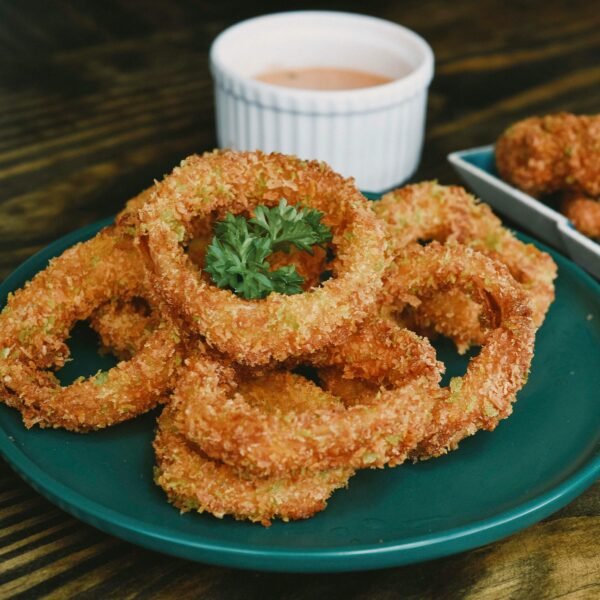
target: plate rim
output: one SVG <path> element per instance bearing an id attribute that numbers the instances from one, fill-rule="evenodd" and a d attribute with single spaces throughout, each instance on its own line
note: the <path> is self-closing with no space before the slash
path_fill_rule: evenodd
<path id="1" fill-rule="evenodd" d="M 201 538 L 193 542 L 183 541 L 176 535 L 170 535 L 158 524 L 132 518 L 94 501 L 45 473 L 12 441 L 4 429 L 0 428 L 0 453 L 12 469 L 29 485 L 48 500 L 76 518 L 104 532 L 151 550 L 205 563 L 238 568 L 280 572 L 337 572 L 367 570 L 405 565 L 441 557 L 473 549 L 515 533 L 535 523 L 563 507 L 595 482 L 600 476 L 600 444 L 596 443 L 590 450 L 589 456 L 567 477 L 545 492 L 510 509 L 470 524 L 427 535 L 393 541 L 378 546 L 368 545 L 297 550 L 286 548 L 260 548 L 238 543 L 206 541 Z M 4 295 L 23 274 L 28 272 L 31 264 L 55 255 L 63 248 L 88 238 L 114 219 L 110 217 L 82 227 L 55 240 L 21 263 L 0 285 L 0 297 Z M 518 232 L 528 242 L 535 242 L 543 250 L 550 253 L 561 269 L 565 269 L 589 287 L 592 293 L 600 297 L 600 285 L 580 267 L 563 255 L 531 237 Z"/>

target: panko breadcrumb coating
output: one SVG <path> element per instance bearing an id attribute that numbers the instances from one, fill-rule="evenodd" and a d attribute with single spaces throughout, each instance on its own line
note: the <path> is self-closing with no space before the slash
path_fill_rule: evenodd
<path id="1" fill-rule="evenodd" d="M 132 418 L 155 407 L 173 382 L 173 376 L 183 354 L 178 333 L 170 321 L 163 319 L 138 353 L 130 360 L 87 379 L 81 379 L 63 388 L 52 372 L 45 369 L 52 364 L 59 366 L 65 361 L 64 342 L 75 323 L 88 317 L 97 306 L 114 298 L 129 298 L 135 295 L 146 296 L 145 271 L 131 240 L 113 228 L 107 228 L 91 240 L 76 245 L 66 251 L 10 298 L 0 317 L 0 381 L 3 387 L 2 400 L 21 411 L 25 426 L 60 427 L 75 431 L 98 429 Z"/>
<path id="2" fill-rule="evenodd" d="M 141 244 L 152 265 L 154 283 L 168 304 L 181 314 L 190 328 L 205 337 L 209 345 L 248 365 L 266 364 L 273 359 L 281 361 L 294 355 L 312 352 L 326 345 L 345 340 L 375 308 L 385 264 L 385 240 L 383 228 L 352 181 L 343 179 L 323 163 L 302 161 L 296 158 L 276 154 L 218 152 L 188 158 L 156 187 L 150 200 L 139 209 Z M 221 211 L 237 214 L 249 211 L 260 204 L 271 206 L 278 204 L 281 198 L 324 212 L 323 222 L 332 229 L 339 268 L 332 278 L 308 292 L 290 296 L 274 293 L 259 301 L 244 300 L 228 290 L 218 288 L 199 277 L 197 268 L 185 254 L 182 244 L 190 235 L 191 224 L 195 218 Z"/>
<path id="3" fill-rule="evenodd" d="M 531 117 L 518 122 L 508 128 L 498 139 L 495 150 L 497 168 L 501 177 L 516 187 L 536 197 L 560 191 L 573 191 L 590 196 L 600 196 L 600 115 L 580 116 L 568 113 L 558 113 L 541 117 Z"/>
<path id="4" fill-rule="evenodd" d="M 419 241 L 459 242 L 505 264 L 526 293 L 532 305 L 534 322 L 539 328 L 554 297 L 554 285 L 557 269 L 551 257 L 534 246 L 520 241 L 504 227 L 487 205 L 481 203 L 460 186 L 443 186 L 433 182 L 423 182 L 401 188 L 387 194 L 379 201 L 373 203 L 373 209 L 379 218 L 386 223 L 391 254 L 396 255 L 409 244 Z M 486 337 L 479 324 L 480 307 L 459 291 L 451 288 L 447 293 L 426 298 L 408 314 L 415 326 L 425 331 L 432 329 L 453 339 L 461 353 L 474 344 L 480 345 Z"/>
<path id="5" fill-rule="evenodd" d="M 185 404 L 176 400 L 162 412 L 154 445 L 157 463 L 154 481 L 166 491 L 170 502 L 185 512 L 193 510 L 200 512 L 207 511 L 220 518 L 226 515 L 270 525 L 272 519 L 279 518 L 285 521 L 307 518 L 324 509 L 328 498 L 336 489 L 345 487 L 353 472 L 350 468 L 342 467 L 326 471 L 311 471 L 269 478 L 259 478 L 239 472 L 230 466 L 211 459 L 182 435 Z M 238 390 L 252 405 L 272 414 L 279 413 L 287 414 L 291 410 L 311 411 L 338 405 L 340 401 L 300 376 L 281 372 L 241 382 Z"/>
<path id="6" fill-rule="evenodd" d="M 479 429 L 492 429 L 508 414 L 528 375 L 535 333 L 553 299 L 556 268 L 549 256 L 515 239 L 489 210 L 462 189 L 428 182 L 399 189 L 370 207 L 352 183 L 320 163 L 274 154 L 222 151 L 188 158 L 170 175 L 130 201 L 118 217 L 118 226 L 102 230 L 95 238 L 70 248 L 9 299 L 0 317 L 0 399 L 22 412 L 25 424 L 84 431 L 109 426 L 164 403 L 154 444 L 156 458 L 155 481 L 180 511 L 198 511 L 263 523 L 306 518 L 323 509 L 334 490 L 346 486 L 355 469 L 395 466 L 409 458 L 424 459 L 445 453 Z M 334 231 L 330 247 L 268 255 L 271 269 L 291 263 L 304 278 L 304 292 L 293 296 L 274 293 L 261 300 L 245 300 L 212 284 L 203 260 L 215 223 L 229 213 L 251 217 L 258 205 L 274 206 L 282 199 L 324 212 L 323 223 Z M 62 388 L 49 368 L 60 368 L 69 357 L 65 341 L 76 321 L 88 318 L 106 348 L 122 359 L 115 368 Z M 477 342 L 483 346 L 463 377 L 454 377 L 446 388 L 439 385 L 443 368 L 429 340 L 406 328 L 405 323 L 452 336 L 461 348 Z M 290 370 L 299 366 L 316 368 L 320 386 Z"/>
<path id="7" fill-rule="evenodd" d="M 418 304 L 424 296 L 450 288 L 456 288 L 478 299 L 489 298 L 484 311 L 490 330 L 477 357 L 471 360 L 464 376 L 453 378 L 434 408 L 429 431 L 420 442 L 414 456 L 421 458 L 437 456 L 457 447 L 459 441 L 481 429 L 494 429 L 500 419 L 510 415 L 517 393 L 527 381 L 533 350 L 536 328 L 531 317 L 531 310 L 525 293 L 513 279 L 505 266 L 468 247 L 453 243 L 443 245 L 433 242 L 424 248 L 416 244 L 406 249 L 404 254 L 398 256 L 386 273 L 385 287 L 386 301 L 392 306 L 395 302 Z"/>
<path id="8" fill-rule="evenodd" d="M 469 248 L 453 243 L 443 246 L 435 242 L 424 248 L 418 245 L 409 246 L 403 257 L 399 257 L 389 269 L 386 288 L 390 301 L 417 303 L 433 291 L 452 285 L 469 294 L 488 293 L 494 302 L 486 307 L 491 330 L 479 355 L 471 361 L 464 377 L 453 377 L 449 386 L 432 391 L 435 403 L 427 431 L 411 455 L 414 459 L 424 459 L 440 455 L 456 448 L 461 440 L 481 429 L 491 430 L 511 413 L 516 394 L 526 382 L 532 356 L 535 330 L 525 296 L 502 265 Z M 346 378 L 340 366 L 319 369 L 319 377 L 326 390 L 340 397 L 346 406 L 359 405 L 375 393 L 377 386 L 368 379 Z"/>
<path id="9" fill-rule="evenodd" d="M 378 467 L 402 463 L 422 437 L 429 420 L 437 384 L 424 377 L 414 379 L 402 387 L 379 390 L 363 404 L 345 407 L 341 404 L 310 410 L 270 411 L 249 401 L 242 392 L 232 389 L 230 383 L 236 375 L 217 361 L 204 360 L 186 361 L 186 367 L 174 393 L 174 400 L 184 406 L 183 434 L 204 450 L 206 454 L 244 471 L 248 471 L 260 476 L 282 475 L 299 470 L 325 470 L 342 466 L 357 468 Z"/>
<path id="10" fill-rule="evenodd" d="M 563 195 L 561 206 L 561 211 L 572 223 L 574 227 L 582 233 L 592 238 L 600 239 L 600 200 L 592 198 L 573 192 L 568 192 Z"/>

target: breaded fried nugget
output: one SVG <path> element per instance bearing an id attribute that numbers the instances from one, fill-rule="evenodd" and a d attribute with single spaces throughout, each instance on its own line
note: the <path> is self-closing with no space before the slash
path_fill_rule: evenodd
<path id="1" fill-rule="evenodd" d="M 600 238 L 600 202 L 598 199 L 590 198 L 574 192 L 568 192 L 563 195 L 561 206 L 561 211 L 572 223 L 575 228 L 585 235 L 594 238 Z"/>
<path id="2" fill-rule="evenodd" d="M 496 164 L 501 177 L 518 188 L 534 196 L 539 196 L 559 191 L 574 191 L 591 196 L 600 196 L 600 115 L 580 116 L 568 113 L 560 113 L 541 117 L 532 117 L 521 121 L 511 126 L 501 135 L 496 144 Z"/>

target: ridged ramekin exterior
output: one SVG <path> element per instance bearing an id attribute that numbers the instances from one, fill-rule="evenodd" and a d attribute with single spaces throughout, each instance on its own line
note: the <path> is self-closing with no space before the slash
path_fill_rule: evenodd
<path id="1" fill-rule="evenodd" d="M 428 86 L 434 64 L 431 58 L 431 70 L 410 81 L 409 88 L 391 85 L 381 86 L 381 93 L 348 93 L 338 94 L 316 93 L 312 95 L 303 90 L 296 94 L 289 88 L 259 84 L 254 80 L 226 71 L 213 61 L 211 65 L 214 77 L 218 143 L 222 147 L 243 150 L 275 151 L 296 155 L 302 158 L 323 160 L 344 176 L 354 177 L 361 190 L 379 192 L 400 184 L 414 173 L 419 163 L 424 135 Z"/>

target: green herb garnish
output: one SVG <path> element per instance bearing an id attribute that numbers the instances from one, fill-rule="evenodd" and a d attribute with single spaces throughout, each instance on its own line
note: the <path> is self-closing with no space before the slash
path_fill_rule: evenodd
<path id="1" fill-rule="evenodd" d="M 273 292 L 291 295 L 301 293 L 304 280 L 297 272 L 294 265 L 287 265 L 271 272 L 268 256 L 277 251 L 289 252 L 294 247 L 312 254 L 314 245 L 323 246 L 333 238 L 330 229 L 321 222 L 323 214 L 317 210 L 287 205 L 286 199 L 281 199 L 279 205 L 271 208 L 261 205 L 255 208 L 255 216 L 249 220 L 244 217 L 227 214 L 224 220 L 216 224 L 214 237 L 207 250 L 205 271 L 209 273 L 213 282 L 219 287 L 233 290 L 236 294 L 246 299 L 261 299 Z"/>

